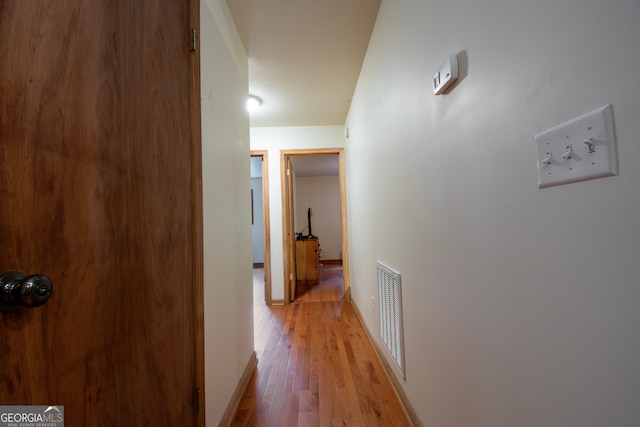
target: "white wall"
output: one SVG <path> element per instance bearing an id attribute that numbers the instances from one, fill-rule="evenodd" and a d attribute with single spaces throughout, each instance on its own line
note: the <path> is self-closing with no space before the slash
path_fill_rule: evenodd
<path id="1" fill-rule="evenodd" d="M 268 150 L 269 189 L 270 213 L 272 292 L 272 299 L 278 301 L 284 300 L 284 268 L 283 264 L 282 211 L 281 201 L 282 193 L 280 178 L 280 151 L 289 149 L 332 148 L 344 148 L 344 126 L 313 126 L 309 127 L 301 126 L 299 127 L 255 127 L 250 129 L 250 144 L 252 150 Z"/>
<path id="2" fill-rule="evenodd" d="M 253 213 L 252 236 L 252 255 L 253 263 L 264 263 L 264 228 L 263 209 L 262 178 L 251 178 L 251 186 L 253 198 Z"/>
<path id="3" fill-rule="evenodd" d="M 253 263 L 264 263 L 264 231 L 262 180 L 262 164 L 263 160 L 261 156 L 250 157 L 250 169 L 251 185 L 253 200 L 252 244 L 252 255 Z"/>
<path id="4" fill-rule="evenodd" d="M 300 232 L 305 229 L 303 235 L 307 235 L 308 215 L 308 208 L 311 207 L 312 213 L 311 222 L 313 234 L 318 237 L 321 250 L 321 260 L 342 260 L 342 242 L 339 176 L 310 176 L 308 177 L 296 177 L 297 184 L 295 193 L 296 207 L 295 214 L 296 232 Z"/>
<path id="5" fill-rule="evenodd" d="M 376 294 L 375 260 L 382 260 L 402 273 L 407 375 L 404 389 L 425 426 L 640 426 L 640 171 L 640 138 L 637 127 L 640 111 L 640 25 L 640 2 L 633 0 L 515 0 L 461 1 L 436 3 L 416 0 L 383 0 L 348 118 L 350 137 L 346 144 L 346 162 L 352 295 L 372 331 L 377 332 L 376 314 L 370 309 L 370 297 Z M 613 104 L 619 159 L 619 176 L 545 189 L 537 189 L 535 133 L 609 103 Z M 431 75 L 451 51 L 460 53 L 463 79 L 447 96 L 432 96 Z"/>
<path id="6" fill-rule="evenodd" d="M 210 0 L 201 2 L 201 52 L 203 172 L 204 242 L 205 386 L 207 426 L 217 426 L 253 352 L 251 242 L 249 146 L 248 118 L 244 110 L 244 101 L 248 92 L 247 60 L 234 27 L 227 24 L 229 17 L 224 0 Z"/>

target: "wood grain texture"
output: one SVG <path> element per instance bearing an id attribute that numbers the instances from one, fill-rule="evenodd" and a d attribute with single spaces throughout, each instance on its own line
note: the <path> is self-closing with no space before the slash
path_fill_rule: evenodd
<path id="1" fill-rule="evenodd" d="M 317 238 L 311 238 L 313 239 L 295 240 L 296 278 L 299 281 L 318 281 L 319 256 L 319 243 Z"/>
<path id="2" fill-rule="evenodd" d="M 78 0 L 29 2 L 10 0 L 0 2 L 0 131 L 1 146 L 0 199 L 6 208 L 0 210 L 0 232 L 4 240 L 0 248 L 0 269 L 49 274 L 55 286 L 51 300 L 41 308 L 0 315 L 2 372 L 0 376 L 0 402 L 6 404 L 64 405 L 67 425 L 196 425 L 191 397 L 195 380 L 193 289 L 194 267 L 192 193 L 192 131 L 188 37 L 190 10 L 189 1 L 82 1 Z"/>
<path id="3" fill-rule="evenodd" d="M 350 303 L 342 300 L 342 278 L 340 266 L 321 269 L 318 283 L 326 292 L 309 291 L 300 295 L 293 304 L 271 308 L 262 303 L 262 270 L 254 269 L 254 313 L 256 349 L 259 362 L 240 403 L 232 425 L 241 426 L 411 426 L 384 372 L 363 328 Z"/>
<path id="4" fill-rule="evenodd" d="M 190 89 L 189 93 L 190 99 L 189 103 L 191 110 L 190 116 L 191 134 L 191 195 L 193 264 L 193 315 L 195 363 L 195 386 L 200 390 L 197 404 L 196 426 L 204 426 L 206 419 L 206 407 L 202 402 L 206 402 L 205 375 L 204 295 L 204 241 L 202 237 L 204 233 L 203 204 L 202 153 L 202 133 L 201 124 L 202 120 L 201 103 L 201 77 L 200 44 L 196 38 L 196 51 L 189 54 Z M 200 1 L 189 0 L 189 22 L 188 29 L 195 29 L 198 36 L 200 32 Z"/>

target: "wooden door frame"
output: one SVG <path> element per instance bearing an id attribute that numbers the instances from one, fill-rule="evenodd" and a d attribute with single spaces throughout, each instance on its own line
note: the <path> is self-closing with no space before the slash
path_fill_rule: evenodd
<path id="1" fill-rule="evenodd" d="M 190 52 L 190 94 L 191 120 L 192 172 L 192 233 L 193 255 L 193 276 L 192 280 L 193 292 L 193 309 L 195 372 L 194 409 L 196 413 L 196 426 L 205 426 L 206 413 L 205 380 L 205 364 L 204 313 L 204 256 L 203 229 L 202 138 L 201 124 L 202 120 L 201 103 L 201 75 L 200 50 L 198 45 L 195 51 Z M 200 34 L 200 1 L 190 0 L 189 4 L 190 12 L 190 27 Z"/>
<path id="2" fill-rule="evenodd" d="M 284 160 L 284 169 L 286 173 L 284 184 L 283 197 L 285 204 L 281 211 L 290 215 L 282 215 L 285 220 L 283 231 L 283 235 L 286 240 L 285 242 L 286 250 L 283 252 L 289 255 L 288 269 L 285 270 L 285 303 L 287 304 L 293 301 L 295 297 L 295 288 L 297 283 L 296 250 L 294 216 L 292 213 L 294 208 L 295 202 L 293 174 L 291 172 L 293 166 L 289 155 Z"/>
<path id="3" fill-rule="evenodd" d="M 262 191 L 263 205 L 262 214 L 264 226 L 264 283 L 265 303 L 272 306 L 271 276 L 271 261 L 270 238 L 270 215 L 269 192 L 268 156 L 268 150 L 250 150 L 250 157 L 262 157 Z"/>
<path id="4" fill-rule="evenodd" d="M 287 159 L 292 156 L 304 156 L 330 154 L 337 154 L 339 161 L 339 182 L 342 242 L 342 255 L 343 275 L 344 297 L 345 301 L 350 301 L 350 273 L 348 243 L 348 232 L 346 200 L 346 190 L 345 159 L 344 148 L 317 148 L 313 149 L 289 149 L 280 151 L 281 157 L 280 161 L 281 169 L 282 205 L 283 247 L 283 263 L 285 275 L 284 280 L 284 301 L 287 305 L 290 301 L 290 285 L 288 282 L 287 272 L 290 271 L 291 265 L 294 256 L 287 242 L 286 229 L 287 222 L 291 220 L 292 213 L 288 208 L 289 202 L 286 196 L 285 179 L 286 181 L 286 169 Z"/>

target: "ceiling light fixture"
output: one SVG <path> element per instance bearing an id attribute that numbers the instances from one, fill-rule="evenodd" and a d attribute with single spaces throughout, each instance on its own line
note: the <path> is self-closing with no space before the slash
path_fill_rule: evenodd
<path id="1" fill-rule="evenodd" d="M 254 95 L 249 95 L 248 97 L 246 106 L 249 113 L 252 113 L 258 110 L 263 102 L 262 99 Z"/>

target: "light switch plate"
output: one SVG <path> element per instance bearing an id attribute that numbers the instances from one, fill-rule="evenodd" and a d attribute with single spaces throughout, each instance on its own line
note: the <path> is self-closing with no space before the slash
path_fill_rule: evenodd
<path id="1" fill-rule="evenodd" d="M 547 187 L 615 175 L 617 174 L 617 156 L 614 138 L 612 108 L 609 104 L 598 109 L 539 133 L 535 137 L 537 147 L 539 188 Z"/>

